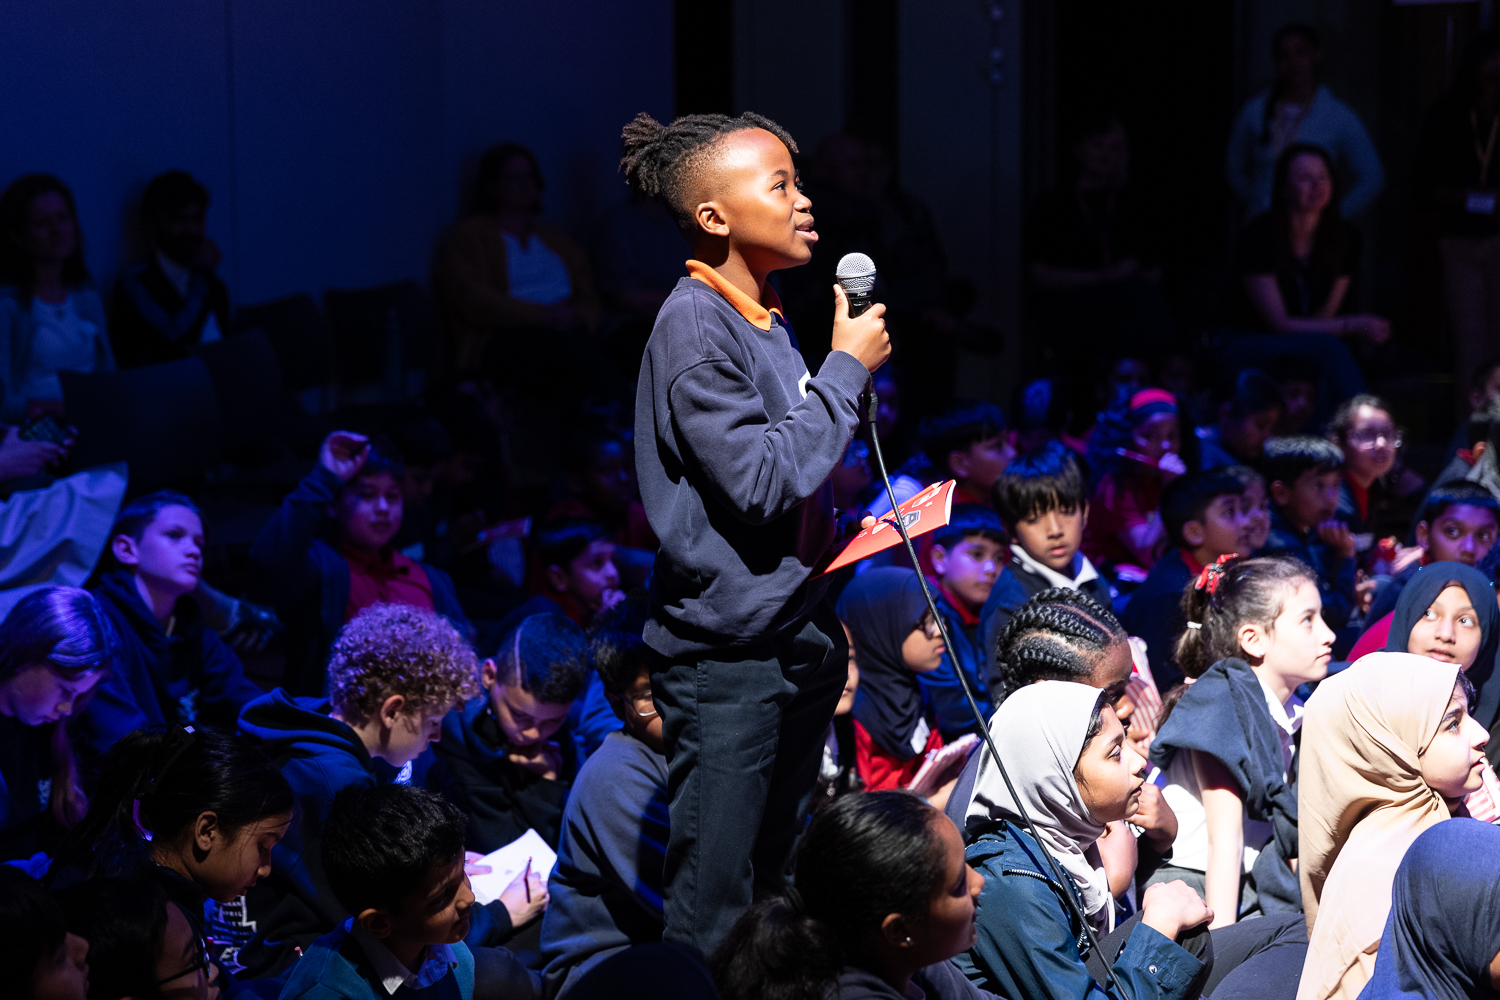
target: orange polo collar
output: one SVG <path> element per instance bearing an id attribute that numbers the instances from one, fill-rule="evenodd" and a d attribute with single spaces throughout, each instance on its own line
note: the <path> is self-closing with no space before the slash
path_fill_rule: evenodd
<path id="1" fill-rule="evenodd" d="M 686 265 L 689 276 L 705 283 L 715 290 L 727 301 L 751 324 L 764 331 L 769 331 L 771 327 L 771 313 L 775 313 L 784 320 L 782 305 L 775 290 L 767 284 L 765 291 L 766 304 L 757 303 L 737 287 L 727 281 L 713 268 L 697 260 L 687 260 Z"/>

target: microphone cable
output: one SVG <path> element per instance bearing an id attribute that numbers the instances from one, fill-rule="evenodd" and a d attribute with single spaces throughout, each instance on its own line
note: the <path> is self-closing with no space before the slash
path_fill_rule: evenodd
<path id="1" fill-rule="evenodd" d="M 958 660 L 944 616 L 940 613 L 921 568 L 916 551 L 901 514 L 882 454 L 877 427 L 878 399 L 872 382 L 870 386 L 867 416 L 872 445 L 880 475 L 892 508 L 892 519 L 903 541 L 916 573 L 923 596 L 934 619 L 974 717 L 979 725 L 986 750 L 994 761 L 1027 831 L 1036 842 L 1057 881 L 1064 889 L 1063 895 L 1069 908 L 1079 920 L 1090 947 L 1099 957 L 1108 979 L 1123 1000 L 1132 1000 L 1113 970 L 1087 915 L 1076 898 L 1070 876 L 1065 875 L 1043 841 L 1017 793 L 995 745 L 967 673 Z M 1107 905 L 1114 906 L 1112 895 Z"/>

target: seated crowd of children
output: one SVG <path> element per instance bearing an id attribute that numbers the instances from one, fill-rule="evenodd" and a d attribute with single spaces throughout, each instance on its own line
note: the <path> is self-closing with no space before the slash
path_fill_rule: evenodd
<path id="1" fill-rule="evenodd" d="M 397 423 L 386 436 L 337 430 L 245 549 L 250 609 L 232 614 L 204 579 L 211 507 L 176 491 L 138 496 L 121 509 L 88 585 L 32 588 L 0 621 L 0 954 L 28 1000 L 336 1000 L 575 1000 L 638 996 L 874 1000 L 1216 1000 L 1490 996 L 1500 983 L 1500 909 L 1493 910 L 1500 743 L 1500 405 L 1481 404 L 1430 490 L 1399 465 L 1402 438 L 1390 405 L 1370 394 L 1344 400 L 1318 435 L 1275 377 L 1246 368 L 1211 407 L 1136 375 L 1117 384 L 1090 426 L 1032 418 L 1027 386 L 1015 422 L 994 403 L 959 401 L 912 428 L 899 423 L 893 369 L 835 348 L 829 375 L 761 374 L 793 429 L 759 466 L 769 391 L 689 358 L 696 382 L 659 414 L 642 375 L 641 438 L 599 425 L 570 443 L 566 484 L 541 517 L 498 522 L 460 508 L 454 483 L 474 475 L 448 431 L 487 423 L 476 396 L 455 420 Z M 953 479 L 948 519 L 914 540 L 808 581 L 827 544 L 891 509 L 853 405 L 866 377 L 878 388 L 896 502 Z M 674 307 L 719 310 L 784 365 L 802 367 L 772 287 L 758 300 L 697 259 Z M 630 169 L 683 196 L 738 168 L 688 129 Z M 277 621 L 280 675 L 249 670 L 231 628 L 241 612 Z M 787 160 L 758 200 L 800 198 L 780 128 L 753 116 L 741 131 Z M 730 886 L 711 839 L 745 845 L 745 885 Z M 739 574 L 708 580 L 691 550 L 717 547 Z M 637 447 L 657 495 L 649 524 L 632 471 Z M 810 224 L 776 229 L 794 251 L 808 252 Z M 820 408 L 847 446 L 801 418 Z M 816 491 L 837 498 L 839 518 L 812 506 Z M 833 343 L 854 344 L 846 309 Z M 791 579 L 800 611 L 773 587 Z"/>

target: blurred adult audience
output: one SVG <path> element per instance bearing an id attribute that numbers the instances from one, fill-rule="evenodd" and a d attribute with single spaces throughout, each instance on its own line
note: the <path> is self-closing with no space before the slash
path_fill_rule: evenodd
<path id="1" fill-rule="evenodd" d="M 1371 204 L 1384 185 L 1384 173 L 1378 153 L 1358 115 L 1318 81 L 1324 52 L 1318 33 L 1308 24 L 1290 22 L 1276 30 L 1271 43 L 1276 75 L 1271 88 L 1250 98 L 1241 110 L 1231 130 L 1227 160 L 1228 180 L 1248 219 L 1270 209 L 1275 199 L 1274 181 L 1278 159 L 1294 144 L 1310 144 L 1324 150 L 1338 167 L 1341 184 L 1347 193 L 1340 205 L 1343 215 L 1352 218 Z"/>
<path id="2" fill-rule="evenodd" d="M 44 412 L 60 413 L 63 407 L 59 372 L 89 372 L 113 370 L 115 361 L 108 336 L 104 305 L 87 268 L 75 200 L 67 185 L 50 174 L 36 173 L 17 178 L 0 195 L 0 421 L 13 424 Z"/>
<path id="3" fill-rule="evenodd" d="M 223 254 L 207 236 L 205 226 L 210 197 L 207 188 L 185 171 L 175 170 L 158 175 L 148 183 L 141 197 L 140 218 L 149 243 L 150 257 L 126 269 L 117 284 L 111 302 L 110 333 L 119 365 L 128 368 L 188 357 L 197 346 L 218 341 L 229 331 L 230 300 L 227 287 L 215 272 Z"/>

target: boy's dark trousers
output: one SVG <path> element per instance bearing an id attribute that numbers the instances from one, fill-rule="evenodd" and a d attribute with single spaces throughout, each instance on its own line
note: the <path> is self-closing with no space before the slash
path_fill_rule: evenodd
<path id="1" fill-rule="evenodd" d="M 652 669 L 652 692 L 663 718 L 670 794 L 670 835 L 664 870 L 665 937 L 711 953 L 756 896 L 783 891 L 790 873 L 790 859 L 819 769 L 823 744 L 847 676 L 847 646 L 840 623 L 824 601 L 810 615 L 772 639 L 744 647 L 712 651 L 695 660 L 661 660 Z"/>

